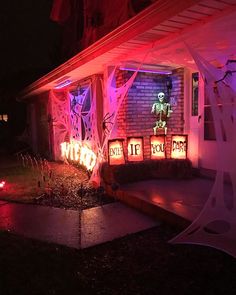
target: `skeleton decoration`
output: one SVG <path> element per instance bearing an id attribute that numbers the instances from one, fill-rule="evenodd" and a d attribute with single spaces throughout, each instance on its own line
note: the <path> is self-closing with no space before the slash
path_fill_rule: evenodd
<path id="1" fill-rule="evenodd" d="M 164 129 L 164 133 L 167 134 L 167 119 L 173 111 L 171 110 L 171 106 L 169 103 L 165 102 L 165 95 L 163 92 L 159 92 L 158 95 L 158 102 L 157 102 L 153 104 L 151 113 L 153 113 L 158 116 L 156 117 L 160 120 L 156 121 L 156 125 L 153 127 L 154 135 L 156 135 L 158 129 Z"/>

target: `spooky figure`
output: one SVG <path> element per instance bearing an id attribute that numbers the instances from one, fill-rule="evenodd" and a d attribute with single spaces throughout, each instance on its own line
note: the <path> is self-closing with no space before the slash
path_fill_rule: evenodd
<path id="1" fill-rule="evenodd" d="M 171 110 L 171 106 L 170 104 L 165 102 L 165 95 L 163 92 L 159 92 L 161 93 L 158 93 L 158 102 L 157 102 L 153 104 L 151 113 L 153 113 L 157 116 L 158 120 L 157 122 L 156 120 L 156 125 L 153 129 L 154 131 L 154 135 L 156 135 L 158 129 L 164 129 L 164 133 L 167 134 L 167 123 L 166 121 L 167 119 L 173 111 Z"/>

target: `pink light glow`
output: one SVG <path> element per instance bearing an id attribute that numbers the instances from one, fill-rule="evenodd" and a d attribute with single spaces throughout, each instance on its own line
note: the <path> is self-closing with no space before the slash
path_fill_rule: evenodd
<path id="1" fill-rule="evenodd" d="M 135 71 L 147 73 L 153 73 L 165 75 L 169 75 L 172 74 L 172 71 L 164 70 L 158 70 L 142 69 L 138 69 L 127 67 L 120 67 L 120 70 L 134 71 L 135 73 Z"/>

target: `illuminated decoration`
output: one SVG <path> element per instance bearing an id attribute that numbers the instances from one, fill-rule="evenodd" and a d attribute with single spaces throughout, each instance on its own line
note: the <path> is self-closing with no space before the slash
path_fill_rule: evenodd
<path id="1" fill-rule="evenodd" d="M 154 135 L 150 137 L 151 149 L 151 159 L 162 159 L 166 158 L 165 138 L 165 135 L 160 135 L 158 136 Z"/>
<path id="2" fill-rule="evenodd" d="M 153 127 L 154 135 L 158 134 L 157 133 L 157 130 L 162 129 L 164 129 L 164 133 L 167 134 L 167 118 L 169 118 L 171 113 L 174 112 L 171 110 L 171 106 L 170 104 L 165 102 L 165 95 L 163 92 L 159 92 L 161 93 L 158 93 L 158 102 L 154 103 L 152 107 L 151 113 L 153 113 L 158 116 L 158 121 L 156 121 L 156 125 Z"/>
<path id="3" fill-rule="evenodd" d="M 60 89 L 65 87 L 71 84 L 73 82 L 70 80 L 66 80 L 58 84 L 53 88 L 57 89 Z"/>
<path id="4" fill-rule="evenodd" d="M 124 152 L 123 147 L 123 140 L 121 139 L 116 139 L 114 140 L 109 140 L 108 143 L 108 154 L 109 164 L 112 165 L 117 165 L 124 164 L 125 162 Z"/>
<path id="5" fill-rule="evenodd" d="M 0 189 L 1 191 L 4 187 L 6 183 L 5 181 L 0 181 Z"/>
<path id="6" fill-rule="evenodd" d="M 82 165 L 86 167 L 89 171 L 92 171 L 96 163 L 96 155 L 88 146 L 77 141 L 72 141 L 68 142 L 65 142 L 61 143 L 61 157 L 71 161 L 78 162 Z"/>
<path id="7" fill-rule="evenodd" d="M 141 137 L 132 137 L 127 139 L 128 153 L 128 161 L 143 161 L 143 138 Z"/>
<path id="8" fill-rule="evenodd" d="M 186 159 L 187 157 L 187 135 L 172 135 L 171 144 L 171 158 L 176 159 Z"/>

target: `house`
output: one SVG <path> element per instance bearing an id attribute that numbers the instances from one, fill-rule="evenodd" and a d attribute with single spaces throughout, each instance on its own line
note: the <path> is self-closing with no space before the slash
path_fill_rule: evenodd
<path id="1" fill-rule="evenodd" d="M 236 56 L 235 30 L 236 22 L 236 0 L 191 0 L 185 1 L 157 0 L 141 12 L 123 22 L 112 31 L 103 36 L 54 70 L 25 88 L 21 100 L 27 102 L 31 142 L 33 151 L 58 160 L 66 158 L 72 161 L 79 161 L 92 171 L 98 169 L 100 162 L 109 161 L 113 165 L 165 157 L 186 157 L 191 161 L 193 166 L 208 172 L 216 170 L 218 158 L 216 139 L 211 109 L 205 91 L 205 82 L 191 53 L 191 48 L 216 68 L 222 67 L 230 60 L 234 60 Z M 162 102 L 158 99 L 164 94 L 164 106 L 154 105 Z M 166 118 L 159 119 L 162 110 Z M 175 135 L 188 135 L 180 138 L 172 137 Z M 163 137 L 165 141 L 165 148 L 163 153 Z M 175 151 L 177 155 L 171 154 Z"/>

